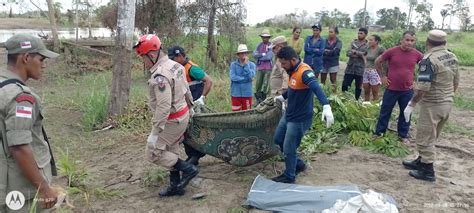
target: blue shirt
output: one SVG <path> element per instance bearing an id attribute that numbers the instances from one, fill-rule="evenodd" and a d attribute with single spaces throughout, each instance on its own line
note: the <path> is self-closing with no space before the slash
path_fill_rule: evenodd
<path id="1" fill-rule="evenodd" d="M 314 40 L 313 36 L 309 36 L 305 39 L 304 48 L 305 53 L 304 58 L 304 63 L 305 63 L 311 66 L 314 71 L 319 72 L 323 69 L 323 55 L 326 43 L 325 39 L 321 37 L 313 44 L 313 40 Z"/>
<path id="2" fill-rule="evenodd" d="M 313 113 L 313 94 L 315 94 L 322 105 L 329 104 L 327 98 L 319 84 L 317 78 L 312 70 L 305 70 L 302 75 L 301 78 L 304 84 L 310 88 L 304 89 L 293 89 L 289 86 L 287 91 L 283 95 L 284 98 L 288 100 L 288 105 L 286 111 L 286 117 L 287 121 L 292 122 L 298 122 L 307 121 L 308 119 L 312 119 Z M 290 79 L 294 72 L 298 69 L 302 62 L 299 62 L 289 73 Z"/>
<path id="3" fill-rule="evenodd" d="M 230 66 L 231 91 L 231 97 L 252 97 L 252 80 L 255 75 L 256 70 L 256 66 L 253 62 L 249 61 L 248 63 L 243 66 L 241 65 L 238 59 L 232 62 Z"/>

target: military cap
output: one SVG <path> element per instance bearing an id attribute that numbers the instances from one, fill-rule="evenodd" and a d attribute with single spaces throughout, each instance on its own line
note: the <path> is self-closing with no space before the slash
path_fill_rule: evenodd
<path id="1" fill-rule="evenodd" d="M 47 49 L 42 40 L 32 35 L 26 34 L 17 34 L 9 38 L 5 43 L 6 48 L 8 54 L 32 53 L 37 53 L 45 57 L 50 58 L 55 58 L 59 56 L 60 55 Z"/>
<path id="2" fill-rule="evenodd" d="M 447 35 L 444 31 L 440 30 L 433 30 L 429 31 L 428 35 L 428 39 L 432 41 L 438 42 L 442 42 L 446 41 L 446 37 Z"/>

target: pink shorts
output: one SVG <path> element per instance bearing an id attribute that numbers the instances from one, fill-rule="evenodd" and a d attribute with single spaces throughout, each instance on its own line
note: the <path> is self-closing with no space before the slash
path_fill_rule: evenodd
<path id="1" fill-rule="evenodd" d="M 381 79 L 376 69 L 370 68 L 366 68 L 366 69 L 363 75 L 363 83 L 373 85 L 377 85 L 381 84 Z"/>

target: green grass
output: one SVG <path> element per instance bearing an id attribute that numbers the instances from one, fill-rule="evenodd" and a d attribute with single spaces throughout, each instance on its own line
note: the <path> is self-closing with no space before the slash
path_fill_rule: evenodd
<path id="1" fill-rule="evenodd" d="M 456 107 L 469 110 L 474 111 L 474 100 L 467 98 L 463 96 L 455 96 L 454 99 L 454 106 L 456 106 Z"/>
<path id="2" fill-rule="evenodd" d="M 470 138 L 474 138 L 474 133 L 463 126 L 460 125 L 454 122 L 450 121 L 449 120 L 446 124 L 446 125 L 443 130 L 449 133 L 458 134 L 466 136 Z"/>

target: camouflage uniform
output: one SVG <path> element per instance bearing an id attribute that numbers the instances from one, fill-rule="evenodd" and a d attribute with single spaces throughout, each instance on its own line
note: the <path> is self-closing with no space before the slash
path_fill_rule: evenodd
<path id="1" fill-rule="evenodd" d="M 41 99 L 28 87 L 23 82 L 31 77 L 27 76 L 24 80 L 16 73 L 10 70 L 0 70 L 0 140 L 2 145 L 0 153 L 0 212 L 28 212 L 38 191 L 38 189 L 25 175 L 10 151 L 12 148 L 22 148 L 27 145 L 32 152 L 31 156 L 35 162 L 34 165 L 29 165 L 37 168 L 39 173 L 46 184 L 50 185 L 53 175 L 56 175 L 56 168 L 48 142 L 43 127 L 43 119 Z M 40 55 L 45 58 L 56 58 L 58 54 L 48 50 L 42 41 L 37 37 L 26 34 L 16 34 L 10 38 L 5 42 L 5 46 L 9 55 L 23 54 Z M 24 195 L 25 201 L 20 209 L 15 211 L 10 208 L 6 205 L 18 202 L 17 197 L 12 196 L 8 202 L 5 197 L 12 191 L 18 191 Z M 28 63 L 31 68 L 18 67 L 18 62 L 12 65 L 14 69 L 22 73 L 32 71 L 41 71 L 43 64 L 34 63 L 34 58 L 32 63 Z M 48 212 L 49 210 L 42 209 L 38 206 L 35 212 Z"/>
<path id="2" fill-rule="evenodd" d="M 285 70 L 281 67 L 281 64 L 278 59 L 276 59 L 271 75 L 271 95 L 274 96 L 282 95 L 287 89 L 288 87 L 288 75 Z"/>
<path id="3" fill-rule="evenodd" d="M 161 53 L 158 62 L 149 70 L 152 74 L 148 82 L 149 85 L 150 107 L 153 113 L 153 127 L 150 135 L 158 136 L 154 145 L 149 143 L 146 148 L 146 155 L 148 160 L 171 170 L 173 166 L 177 163 L 179 155 L 178 151 L 179 147 L 179 143 L 182 139 L 190 118 L 188 103 L 192 103 L 192 97 L 184 73 L 184 67 L 168 58 L 164 53 Z"/>
<path id="4" fill-rule="evenodd" d="M 25 197 L 26 203 L 23 208 L 16 212 L 27 212 L 37 192 L 37 188 L 24 176 L 17 164 L 9 152 L 9 147 L 20 145 L 29 144 L 33 151 L 34 158 L 40 172 L 45 180 L 51 184 L 52 177 L 50 161 L 51 157 L 48 145 L 44 139 L 42 128 L 42 124 L 43 116 L 41 110 L 42 109 L 40 99 L 29 87 L 18 84 L 9 84 L 0 89 L 0 126 L 2 134 L 0 138 L 2 142 L 2 153 L 0 153 L 0 166 L 1 170 L 0 177 L 0 212 L 9 212 L 10 209 L 5 205 L 5 198 L 8 193 L 12 191 L 20 191 Z M 0 71 L 0 82 L 10 79 L 21 79 L 15 74 L 8 71 Z"/>
<path id="5" fill-rule="evenodd" d="M 458 61 L 455 55 L 447 50 L 445 45 L 434 47 L 426 53 L 423 59 L 420 63 L 420 75 L 417 82 L 418 89 L 427 92 L 420 102 L 420 113 L 417 125 L 416 142 L 422 163 L 432 163 L 435 159 L 435 143 L 439 136 L 444 125 L 448 119 L 452 106 L 454 94 L 454 84 L 459 83 Z M 431 63 L 431 68 L 432 72 L 430 80 L 420 81 L 424 71 L 428 69 Z M 429 60 L 430 63 L 425 63 Z"/>

